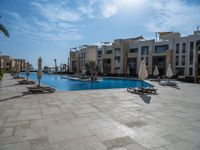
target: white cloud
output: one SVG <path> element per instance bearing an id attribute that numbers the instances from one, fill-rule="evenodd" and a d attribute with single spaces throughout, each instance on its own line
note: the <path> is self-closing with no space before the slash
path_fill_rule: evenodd
<path id="1" fill-rule="evenodd" d="M 108 18 L 113 16 L 119 13 L 130 14 L 128 13 L 133 13 L 140 10 L 141 12 L 140 8 L 145 6 L 147 1 L 149 0 L 112 0 L 108 1 L 106 0 L 102 0 L 101 10 L 102 16 Z"/>
<path id="2" fill-rule="evenodd" d="M 116 14 L 117 13 L 119 8 L 118 7 L 115 3 L 104 3 L 106 4 L 102 5 L 101 9 L 103 17 L 109 18 L 110 17 Z"/>
<path id="3" fill-rule="evenodd" d="M 33 2 L 31 3 L 34 8 L 39 14 L 40 15 L 44 17 L 49 21 L 57 21 L 72 22 L 76 22 L 80 20 L 79 12 L 78 14 L 76 11 L 72 10 L 71 9 L 66 7 L 63 3 L 45 3 Z"/>
<path id="4" fill-rule="evenodd" d="M 94 13 L 94 9 L 90 6 L 91 5 L 85 6 L 82 5 L 78 7 L 78 11 L 82 14 L 83 14 L 89 17 L 90 18 L 94 18 L 95 17 Z"/>
<path id="5" fill-rule="evenodd" d="M 50 22 L 46 20 L 42 20 L 35 17 L 28 18 L 24 18 L 19 14 L 15 12 L 5 12 L 12 17 L 12 21 L 11 19 L 10 24 L 12 27 L 13 36 L 14 35 L 21 35 L 26 38 L 34 39 L 39 40 L 75 40 L 80 39 L 83 37 L 79 34 L 79 30 L 74 26 L 66 22 L 59 21 L 55 22 L 55 21 Z"/>
<path id="6" fill-rule="evenodd" d="M 149 31 L 153 32 L 162 31 L 170 31 L 174 30 L 175 31 L 179 31 L 183 33 L 191 33 L 195 28 L 197 24 L 198 26 L 200 15 L 200 6 L 196 5 L 189 5 L 184 2 L 185 1 L 177 0 L 165 0 L 164 2 L 156 1 L 154 3 L 153 2 L 151 6 L 156 13 L 156 16 L 151 17 L 150 21 L 147 23 L 146 27 Z"/>
<path id="7" fill-rule="evenodd" d="M 190 32 L 198 25 L 200 16 L 200 6 L 196 5 L 190 5 L 186 4 L 184 0 L 153 0 L 155 1 L 147 0 L 83 0 L 79 0 L 73 1 L 73 5 L 69 4 L 70 0 L 61 0 L 57 2 L 44 2 L 47 0 L 31 1 L 31 13 L 30 17 L 21 16 L 21 15 L 15 12 L 5 12 L 13 18 L 13 21 L 11 18 L 11 24 L 16 33 L 36 39 L 57 40 L 71 40 L 78 39 L 82 38 L 81 32 L 83 28 L 84 24 L 82 23 L 86 20 L 90 21 L 93 19 L 111 19 L 111 17 L 116 15 L 120 15 L 120 17 L 127 17 L 127 21 L 130 17 L 130 23 L 140 24 L 150 32 L 165 31 L 169 31 Z"/>

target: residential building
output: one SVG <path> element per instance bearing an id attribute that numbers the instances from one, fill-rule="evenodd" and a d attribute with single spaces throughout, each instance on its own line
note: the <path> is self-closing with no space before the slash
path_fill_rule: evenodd
<path id="1" fill-rule="evenodd" d="M 111 72 L 112 66 L 110 66 L 114 63 L 111 63 L 113 58 L 112 55 L 113 57 L 112 53 L 113 55 L 112 48 L 112 43 L 108 42 L 103 42 L 101 46 L 98 49 L 98 64 L 100 68 L 101 73 L 106 74 L 111 74 Z"/>
<path id="2" fill-rule="evenodd" d="M 18 64 L 20 68 L 20 71 L 25 71 L 26 64 L 26 60 L 24 59 L 14 59 L 13 62 L 13 67 Z"/>
<path id="3" fill-rule="evenodd" d="M 11 57 L 6 55 L 2 55 L 1 58 L 1 69 L 5 70 L 6 71 L 10 71 L 12 67 L 12 58 Z"/>
<path id="4" fill-rule="evenodd" d="M 78 48 L 72 48 L 70 51 L 70 61 L 69 59 L 70 65 L 70 72 L 81 73 L 83 70 L 86 63 L 90 61 L 95 61 L 97 64 L 97 52 L 98 46 L 94 45 L 83 45 Z"/>
<path id="5" fill-rule="evenodd" d="M 87 46 L 85 49 L 81 48 L 75 51 L 70 51 L 70 71 L 75 72 L 81 72 L 81 68 L 85 65 L 85 60 L 89 61 L 92 60 L 98 64 L 100 68 L 100 72 L 106 75 L 112 74 L 115 75 L 128 75 L 136 76 L 138 73 L 141 61 L 145 60 L 148 71 L 149 74 L 153 74 L 156 65 L 157 66 L 161 75 L 165 75 L 168 65 L 172 63 L 172 68 L 174 75 L 181 76 L 187 76 L 194 77 L 196 69 L 199 75 L 200 73 L 200 65 L 196 65 L 200 63 L 200 31 L 198 30 L 191 35 L 181 37 L 180 33 L 176 32 L 159 32 L 159 39 L 154 39 L 146 40 L 141 36 L 135 38 L 119 39 L 114 40 L 112 43 L 108 42 L 103 42 L 97 49 L 97 46 L 92 46 L 96 48 L 94 48 L 89 51 Z M 196 55 L 196 49 L 198 49 L 198 53 Z M 90 59 L 84 59 L 88 57 Z M 90 51 L 87 53 L 85 52 Z"/>

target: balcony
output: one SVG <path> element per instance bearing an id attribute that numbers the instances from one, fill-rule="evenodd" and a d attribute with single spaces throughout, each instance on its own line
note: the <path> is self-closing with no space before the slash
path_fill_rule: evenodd
<path id="1" fill-rule="evenodd" d="M 120 67 L 120 63 L 115 63 L 115 67 Z"/>
<path id="2" fill-rule="evenodd" d="M 138 55 L 138 53 L 129 53 L 131 52 L 127 53 L 127 57 L 130 58 L 137 57 Z"/>
<path id="3" fill-rule="evenodd" d="M 111 59 L 112 58 L 112 54 L 102 54 L 101 57 L 103 59 Z"/>
<path id="4" fill-rule="evenodd" d="M 119 52 L 115 52 L 115 56 L 121 56 L 121 53 Z"/>

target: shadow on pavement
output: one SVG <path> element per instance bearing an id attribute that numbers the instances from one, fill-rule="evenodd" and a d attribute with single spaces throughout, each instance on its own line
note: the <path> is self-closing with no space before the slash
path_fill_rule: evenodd
<path id="1" fill-rule="evenodd" d="M 140 94 L 139 95 L 144 102 L 148 104 L 150 103 L 151 98 L 152 97 L 148 95 L 143 93 L 142 95 L 142 93 Z"/>
<path id="2" fill-rule="evenodd" d="M 29 92 L 22 92 L 22 95 L 13 96 L 8 98 L 2 99 L 0 99 L 0 103 L 1 102 L 9 100 L 16 99 L 27 95 L 31 95 L 30 94 Z"/>
<path id="3" fill-rule="evenodd" d="M 0 88 L 10 87 L 20 85 L 17 83 L 13 84 L 4 86 L 1 86 Z"/>

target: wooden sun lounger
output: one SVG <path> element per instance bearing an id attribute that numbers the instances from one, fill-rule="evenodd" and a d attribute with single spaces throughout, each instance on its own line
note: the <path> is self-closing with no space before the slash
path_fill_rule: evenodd
<path id="1" fill-rule="evenodd" d="M 40 87 L 34 86 L 36 87 L 27 87 L 27 89 L 28 89 L 30 93 L 40 93 L 47 92 L 54 93 L 55 91 L 55 89 L 50 87 Z"/>
<path id="2" fill-rule="evenodd" d="M 14 75 L 13 79 L 25 79 L 25 77 L 15 76 Z"/>
<path id="3" fill-rule="evenodd" d="M 33 81 L 23 80 L 18 81 L 19 84 L 35 84 L 35 82 Z"/>
<path id="4" fill-rule="evenodd" d="M 163 86 L 170 86 L 174 87 L 178 85 L 177 84 L 176 82 L 172 82 L 162 81 L 158 83 Z"/>
<path id="5" fill-rule="evenodd" d="M 153 88 L 155 87 L 149 87 L 141 88 L 135 87 L 133 88 L 129 87 L 131 88 L 127 88 L 127 91 L 131 93 L 144 93 L 157 94 L 157 89 Z"/>

